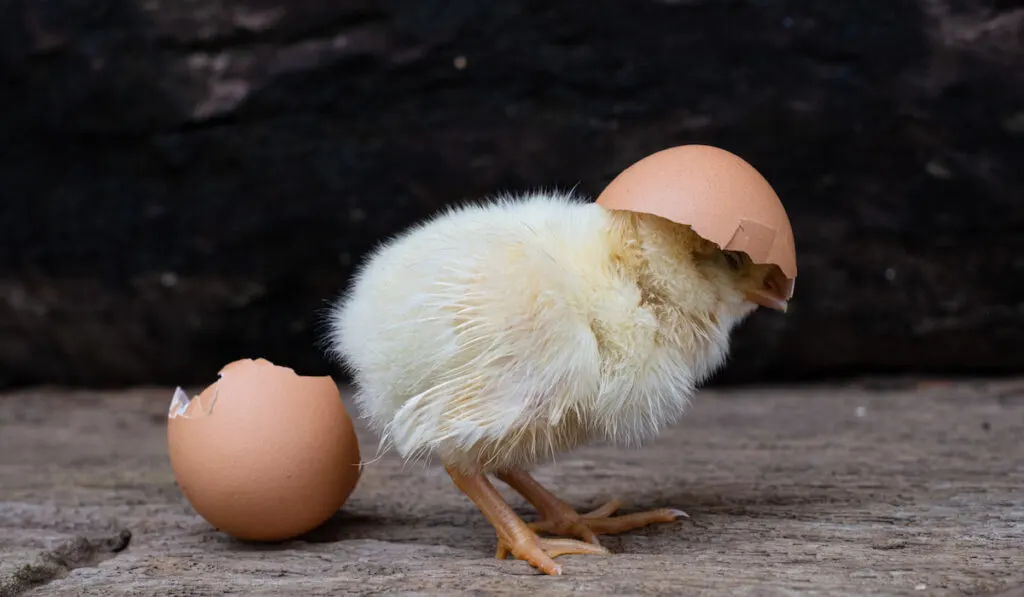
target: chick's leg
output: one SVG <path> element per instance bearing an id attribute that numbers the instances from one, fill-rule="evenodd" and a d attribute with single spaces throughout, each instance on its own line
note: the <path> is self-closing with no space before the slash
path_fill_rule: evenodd
<path id="1" fill-rule="evenodd" d="M 688 514 L 681 510 L 673 509 L 661 509 L 635 513 L 615 517 L 611 516 L 623 505 L 617 500 L 612 500 L 591 512 L 580 514 L 541 485 L 530 475 L 523 471 L 512 471 L 499 474 L 498 478 L 510 486 L 534 506 L 542 516 L 542 521 L 527 525 L 532 530 L 559 535 L 576 537 L 594 545 L 599 545 L 597 535 L 606 534 L 618 534 L 660 522 L 670 522 L 682 517 L 689 518 Z"/>
<path id="2" fill-rule="evenodd" d="M 507 504 L 484 474 L 465 475 L 452 468 L 447 468 L 448 472 L 457 486 L 474 502 L 496 530 L 499 543 L 496 554 L 499 559 L 504 559 L 510 552 L 518 559 L 524 560 L 545 573 L 551 575 L 561 575 L 561 568 L 553 561 L 554 557 L 571 554 L 603 554 L 608 553 L 602 547 L 578 541 L 563 539 L 542 539 L 523 522 Z"/>

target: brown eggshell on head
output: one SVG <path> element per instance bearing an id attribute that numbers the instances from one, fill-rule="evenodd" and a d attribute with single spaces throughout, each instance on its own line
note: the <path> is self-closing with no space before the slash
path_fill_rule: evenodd
<path id="1" fill-rule="evenodd" d="M 726 250 L 744 251 L 754 262 L 776 265 L 787 279 L 786 294 L 791 298 L 797 270 L 794 239 L 790 222 L 780 199 L 766 179 L 746 161 L 732 153 L 716 147 L 701 145 L 684 145 L 661 150 L 642 159 L 625 169 L 599 195 L 597 203 L 607 208 L 652 214 L 690 227 L 700 236 Z"/>
<path id="2" fill-rule="evenodd" d="M 261 359 L 231 362 L 221 370 L 221 377 L 180 411 L 172 410 L 168 422 L 168 447 L 172 469 L 184 495 L 201 516 L 218 529 L 243 540 L 276 541 L 298 536 L 322 524 L 345 503 L 359 479 L 360 454 L 354 427 L 343 405 L 338 389 L 331 377 L 305 377 Z"/>

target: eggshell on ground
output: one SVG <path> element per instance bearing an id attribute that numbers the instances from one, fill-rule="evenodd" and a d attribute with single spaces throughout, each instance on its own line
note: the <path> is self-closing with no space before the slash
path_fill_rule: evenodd
<path id="1" fill-rule="evenodd" d="M 167 439 L 171 465 L 180 488 L 195 510 L 213 526 L 242 540 L 276 541 L 298 536 L 317 527 L 343 506 L 359 480 L 360 453 L 354 426 L 343 405 L 337 385 L 330 377 L 306 377 L 262 359 L 241 359 L 222 368 L 220 379 L 192 400 L 178 393 L 169 414 Z"/>

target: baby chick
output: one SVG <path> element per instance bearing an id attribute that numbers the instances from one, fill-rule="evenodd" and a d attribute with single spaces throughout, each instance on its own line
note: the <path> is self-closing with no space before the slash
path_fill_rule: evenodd
<path id="1" fill-rule="evenodd" d="M 613 517 L 620 504 L 616 500 L 582 515 L 535 482 L 528 471 L 558 454 L 598 439 L 635 447 L 678 419 L 696 387 L 722 364 L 727 355 L 730 331 L 759 305 L 785 311 L 787 299 L 773 266 L 755 264 L 743 253 L 720 250 L 684 226 L 656 216 L 615 210 L 558 193 L 533 193 L 450 209 L 379 246 L 359 268 L 347 293 L 330 309 L 329 345 L 354 377 L 357 408 L 387 443 L 406 459 L 437 457 L 459 488 L 475 503 L 498 532 L 498 558 L 510 554 L 549 574 L 561 574 L 557 555 L 606 553 L 596 535 L 617 533 L 686 516 L 681 510 L 664 509 Z M 504 501 L 486 475 L 505 481 L 537 509 L 543 520 L 527 526 Z M 540 538 L 536 531 L 577 539 Z"/>

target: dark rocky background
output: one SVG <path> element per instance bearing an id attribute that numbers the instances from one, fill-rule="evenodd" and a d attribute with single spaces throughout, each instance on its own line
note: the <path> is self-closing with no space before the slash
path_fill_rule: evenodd
<path id="1" fill-rule="evenodd" d="M 1000 374 L 1024 369 L 1024 2 L 988 0 L 797 1 L 777 0 L 573 1 L 263 0 L 3 0 L 0 17 L 0 385 L 47 383 L 102 385 L 208 382 L 222 363 L 244 356 L 262 356 L 308 373 L 334 372 L 316 349 L 321 309 L 343 288 L 360 255 L 380 239 L 450 202 L 506 190 L 558 186 L 595 194 L 624 166 L 664 146 L 697 142 L 720 145 L 749 159 L 772 181 L 790 211 L 800 255 L 797 295 L 789 317 L 761 313 L 737 334 L 735 355 L 721 382 L 874 373 Z"/>

